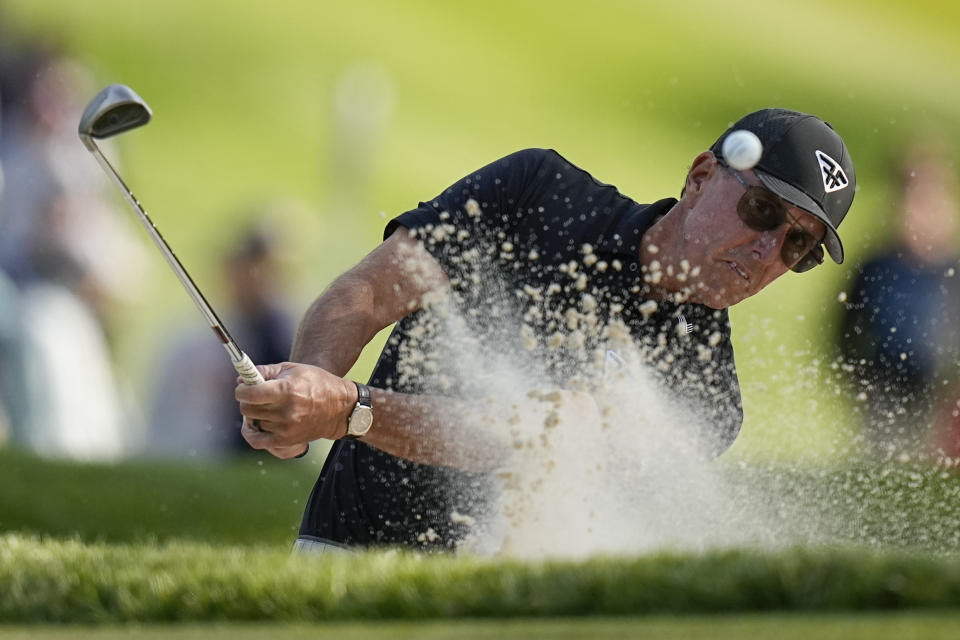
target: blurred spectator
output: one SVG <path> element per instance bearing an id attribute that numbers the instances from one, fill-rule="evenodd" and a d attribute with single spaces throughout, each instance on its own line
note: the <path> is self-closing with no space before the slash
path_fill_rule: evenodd
<path id="1" fill-rule="evenodd" d="M 931 444 L 933 409 L 955 390 L 960 349 L 960 269 L 957 234 L 960 213 L 956 168 L 945 151 L 933 144 L 917 145 L 904 155 L 899 170 L 899 235 L 894 245 L 863 263 L 848 297 L 840 345 L 860 388 L 855 391 L 863 411 L 869 449 L 878 455 L 903 455 L 922 451 Z"/>
<path id="2" fill-rule="evenodd" d="M 189 328 L 179 334 L 163 349 L 151 412 L 147 454 L 153 456 L 195 456 L 205 458 L 252 452 L 240 435 L 241 418 L 234 397 L 237 375 L 220 343 L 199 318 L 191 318 Z M 226 314 L 222 317 L 230 333 L 255 363 L 283 362 L 289 358 L 293 338 L 294 320 L 283 297 L 275 236 L 264 227 L 255 227 L 245 234 L 238 246 L 224 258 L 223 265 L 229 300 Z"/>
<path id="3" fill-rule="evenodd" d="M 88 73 L 81 65 L 50 48 L 36 46 L 10 58 L 2 67 L 4 94 L 0 141 L 0 161 L 7 181 L 0 205 L 0 269 L 17 285 L 24 332 L 20 345 L 29 351 L 28 361 L 43 383 L 40 402 L 29 425 L 10 425 L 17 442 L 44 454 L 89 459 L 117 458 L 128 449 L 130 428 L 125 417 L 102 323 L 113 302 L 137 291 L 143 256 L 142 243 L 135 238 L 121 211 L 106 196 L 109 185 L 76 137 L 76 125 L 86 99 L 93 93 Z M 6 359 L 2 365 L 5 378 L 27 381 Z"/>
<path id="4" fill-rule="evenodd" d="M 21 286 L 37 279 L 67 285 L 98 313 L 112 301 L 126 299 L 134 292 L 143 270 L 143 245 L 117 205 L 109 184 L 78 140 L 76 126 L 86 100 L 94 91 L 88 72 L 77 61 L 40 49 L 24 59 L 27 68 L 16 75 L 24 84 L 7 89 L 18 93 L 6 101 L 0 138 L 0 158 L 6 174 L 7 187 L 4 197 L 5 218 L 0 223 L 0 266 Z"/>
<path id="5" fill-rule="evenodd" d="M 25 430 L 29 430 L 33 422 L 33 410 L 39 404 L 33 396 L 29 382 L 33 379 L 28 369 L 30 359 L 27 354 L 28 349 L 20 296 L 14 285 L 4 273 L 0 270 L 0 445 L 8 439 L 21 440 Z M 3 171 L 0 165 L 0 218 L 2 218 Z"/>
<path id="6" fill-rule="evenodd" d="M 22 440 L 25 430 L 29 430 L 34 422 L 33 410 L 39 405 L 31 392 L 28 351 L 20 295 L 13 282 L 0 269 L 0 446 L 9 439 Z M 0 26 L 0 141 L 4 134 L 4 114 L 15 74 L 14 52 L 9 43 L 9 39 Z M 5 178 L 2 161 L 0 157 L 0 227 L 2 227 Z"/>

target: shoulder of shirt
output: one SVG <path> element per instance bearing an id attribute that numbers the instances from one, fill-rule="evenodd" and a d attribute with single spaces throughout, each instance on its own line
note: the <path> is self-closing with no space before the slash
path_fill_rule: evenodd
<path id="1" fill-rule="evenodd" d="M 521 149 L 501 158 L 501 160 L 508 160 L 519 159 L 528 162 L 545 163 L 549 162 L 554 163 L 561 163 L 572 168 L 580 169 L 554 149 L 550 148 L 544 148 L 530 147 Z"/>
<path id="2" fill-rule="evenodd" d="M 571 161 L 554 149 L 550 148 L 526 148 L 513 153 L 500 160 L 508 160 L 518 159 L 532 167 L 536 167 L 540 173 L 559 172 L 570 170 L 577 172 L 600 188 L 609 189 L 615 192 L 622 197 L 635 202 L 633 199 L 619 191 L 617 187 L 599 180 L 588 171 Z"/>
<path id="3" fill-rule="evenodd" d="M 500 161 L 513 161 L 518 160 L 524 163 L 528 163 L 532 165 L 539 165 L 546 162 L 557 161 L 561 161 L 569 164 L 559 153 L 552 149 L 531 147 L 516 151 L 500 159 Z"/>

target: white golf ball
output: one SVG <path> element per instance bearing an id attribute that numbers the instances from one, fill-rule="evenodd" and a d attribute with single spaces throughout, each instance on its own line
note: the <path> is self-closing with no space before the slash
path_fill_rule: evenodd
<path id="1" fill-rule="evenodd" d="M 736 130 L 726 137 L 722 145 L 722 155 L 728 165 L 737 170 L 747 170 L 753 168 L 759 161 L 762 155 L 763 149 L 761 141 L 753 132 L 746 130 Z"/>

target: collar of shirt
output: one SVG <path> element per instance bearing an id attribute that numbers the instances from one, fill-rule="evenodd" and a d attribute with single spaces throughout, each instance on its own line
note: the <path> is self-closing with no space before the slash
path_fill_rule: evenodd
<path id="1" fill-rule="evenodd" d="M 640 253 L 640 242 L 644 234 L 657 220 L 668 212 L 678 201 L 674 198 L 666 198 L 644 207 L 640 207 L 626 215 L 614 226 L 611 233 L 603 238 L 600 243 L 600 250 L 606 253 L 617 254 L 633 262 L 638 261 Z"/>

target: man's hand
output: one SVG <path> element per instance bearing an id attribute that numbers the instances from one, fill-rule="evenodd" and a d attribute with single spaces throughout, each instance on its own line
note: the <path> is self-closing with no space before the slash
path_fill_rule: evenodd
<path id="1" fill-rule="evenodd" d="M 345 435 L 349 416 L 357 401 L 357 390 L 353 383 L 314 366 L 287 362 L 257 367 L 266 380 L 263 384 L 253 385 L 238 384 L 235 395 L 244 418 L 241 434 L 252 448 L 266 450 L 278 458 L 292 458 L 303 453 L 310 441 L 321 438 L 334 440 Z M 259 431 L 250 424 L 253 420 L 258 420 Z"/>

